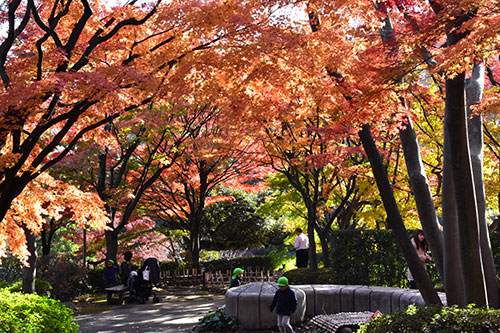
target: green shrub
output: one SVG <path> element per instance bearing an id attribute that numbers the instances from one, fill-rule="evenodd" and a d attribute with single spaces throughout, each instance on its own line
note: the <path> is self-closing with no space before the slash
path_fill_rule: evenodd
<path id="1" fill-rule="evenodd" d="M 333 232 L 331 239 L 331 255 L 333 282 L 337 284 L 370 285 L 398 287 L 408 287 L 406 262 L 401 252 L 398 247 L 394 236 L 390 230 L 343 230 Z M 428 271 L 434 284 L 440 283 L 437 271 L 433 265 L 428 265 Z"/>
<path id="2" fill-rule="evenodd" d="M 51 295 L 52 287 L 50 283 L 41 279 L 36 278 L 35 281 L 35 291 L 38 295 L 43 296 L 50 297 Z M 16 281 L 15 283 L 5 288 L 6 289 L 11 292 L 22 292 L 22 281 Z"/>
<path id="3" fill-rule="evenodd" d="M 364 333 L 411 332 L 458 332 L 463 333 L 496 332 L 500 332 L 500 310 L 493 309 L 477 308 L 470 306 L 466 308 L 459 308 L 455 306 L 449 307 L 419 307 L 411 306 L 404 312 L 400 312 L 378 317 L 367 324 L 362 326 L 358 332 Z"/>
<path id="4" fill-rule="evenodd" d="M 309 268 L 296 268 L 298 269 L 291 270 L 284 273 L 284 276 L 286 276 L 291 284 L 334 284 L 334 279 L 333 281 L 334 276 L 332 273 L 332 268 L 320 268 L 316 271 L 314 271 Z"/>
<path id="5" fill-rule="evenodd" d="M 52 295 L 53 298 L 63 301 L 69 301 L 89 291 L 89 288 L 87 284 L 87 270 L 78 262 L 74 258 L 67 256 L 54 256 L 45 267 L 45 269 L 40 274 L 43 279 L 49 282 L 53 286 Z"/>
<path id="6" fill-rule="evenodd" d="M 266 270 L 274 270 L 282 266 L 286 259 L 286 255 L 284 251 L 274 251 L 266 255 L 260 255 L 249 257 L 243 257 L 231 259 L 223 259 L 215 260 L 207 262 L 201 262 L 199 265 L 207 270 L 216 271 L 232 271 L 236 267 L 260 267 Z"/>
<path id="7" fill-rule="evenodd" d="M 78 332 L 78 326 L 74 321 L 72 316 L 73 312 L 58 301 L 34 294 L 30 294 L 12 293 L 5 289 L 0 291 L 0 332 L 21 333 L 19 332 L 42 333 L 67 332 Z"/>
<path id="8" fill-rule="evenodd" d="M 211 311 L 206 315 L 199 320 L 199 324 L 195 327 L 194 332 L 206 332 L 208 331 L 213 332 L 227 332 L 240 331 L 241 327 L 236 319 L 229 316 L 225 313 L 225 309 L 222 308 L 215 311 Z"/>
<path id="9" fill-rule="evenodd" d="M 0 282 L 12 283 L 22 278 L 22 271 L 23 267 L 19 259 L 16 257 L 10 255 L 6 257 L 1 259 L 0 260 Z"/>
<path id="10" fill-rule="evenodd" d="M 160 262 L 160 269 L 163 271 L 173 271 L 177 270 L 182 269 L 186 266 L 184 265 L 186 264 L 174 261 L 162 261 L 164 262 Z"/>
<path id="11" fill-rule="evenodd" d="M 91 290 L 92 291 L 94 292 L 99 291 L 104 291 L 105 287 L 105 282 L 102 275 L 104 268 L 104 266 L 99 266 L 88 270 L 87 275 L 87 284 Z"/>

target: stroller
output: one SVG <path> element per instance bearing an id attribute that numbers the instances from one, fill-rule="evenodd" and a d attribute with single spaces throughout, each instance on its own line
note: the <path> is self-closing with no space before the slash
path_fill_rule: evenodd
<path id="1" fill-rule="evenodd" d="M 137 275 L 134 276 L 129 283 L 129 288 L 134 298 L 138 299 L 141 304 L 145 304 L 149 297 L 153 296 L 153 303 L 158 303 L 159 299 L 154 292 L 153 287 L 157 285 L 160 279 L 160 267 L 157 258 L 147 258 L 144 262 Z"/>

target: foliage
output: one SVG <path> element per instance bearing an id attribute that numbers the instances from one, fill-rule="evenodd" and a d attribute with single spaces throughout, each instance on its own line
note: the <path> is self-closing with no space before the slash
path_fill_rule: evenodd
<path id="1" fill-rule="evenodd" d="M 22 265 L 20 261 L 17 257 L 13 256 L 9 256 L 1 259 L 0 272 L 0 281 L 13 282 L 21 278 L 22 274 Z"/>
<path id="2" fill-rule="evenodd" d="M 51 297 L 51 293 L 53 289 L 50 283 L 47 281 L 37 278 L 35 280 L 35 290 L 36 294 L 41 295 L 39 296 Z M 5 289 L 11 292 L 22 292 L 22 281 L 16 281 L 15 283 L 11 285 L 6 288 Z"/>
<path id="3" fill-rule="evenodd" d="M 282 250 L 278 250 L 270 253 L 266 255 L 260 255 L 249 257 L 245 257 L 230 259 L 222 259 L 206 262 L 201 262 L 200 266 L 208 270 L 221 271 L 232 271 L 236 267 L 260 267 L 267 270 L 274 270 L 278 268 L 283 264 L 286 259 L 286 253 Z"/>
<path id="4" fill-rule="evenodd" d="M 466 308 L 458 308 L 457 306 L 447 307 L 416 307 L 412 305 L 405 311 L 377 317 L 366 325 L 362 325 L 358 332 L 365 333 L 406 332 L 459 332 L 463 333 L 467 332 L 471 333 L 476 332 L 498 332 L 500 329 L 500 310 L 496 309 L 477 308 L 473 306 L 469 306 Z"/>
<path id="5" fill-rule="evenodd" d="M 203 248 L 215 250 L 241 249 L 256 246 L 263 245 L 269 237 L 267 233 L 272 230 L 267 230 L 266 225 L 266 221 L 263 216 L 259 215 L 256 210 L 256 202 L 249 197 L 233 191 L 226 193 L 234 198 L 229 201 L 219 201 L 214 203 L 205 209 L 202 219 L 202 234 Z"/>
<path id="6" fill-rule="evenodd" d="M 163 271 L 173 271 L 177 270 L 182 269 L 185 267 L 185 263 L 181 262 L 173 261 L 169 261 L 167 262 L 163 261 L 161 262 L 160 263 L 160 269 Z"/>
<path id="7" fill-rule="evenodd" d="M 319 268 L 315 271 L 309 268 L 299 268 L 288 271 L 283 274 L 289 279 L 290 284 L 333 284 L 335 283 L 333 271 L 333 268 L 324 268 Z"/>
<path id="8" fill-rule="evenodd" d="M 105 282 L 102 276 L 103 270 L 104 270 L 104 266 L 98 266 L 88 270 L 87 279 L 87 283 L 89 287 L 93 292 L 100 291 L 104 291 L 105 287 Z"/>
<path id="9" fill-rule="evenodd" d="M 219 309 L 214 311 L 211 311 L 206 315 L 199 319 L 199 324 L 195 327 L 194 332 L 204 332 L 208 331 L 213 332 L 228 332 L 237 331 L 241 328 L 237 320 L 227 315 L 224 308 Z"/>
<path id="10" fill-rule="evenodd" d="M 7 332 L 16 333 L 27 332 L 40 333 L 63 332 L 78 332 L 78 326 L 74 321 L 73 316 L 73 311 L 64 306 L 61 302 L 34 294 L 30 294 L 12 293 L 6 290 L 0 290 L 0 332 Z"/>
<path id="11" fill-rule="evenodd" d="M 397 245 L 392 232 L 372 230 L 352 231 L 348 231 L 337 231 L 332 233 L 331 240 L 332 247 L 331 251 L 332 265 L 334 269 L 335 283 L 342 284 L 377 285 L 381 286 L 406 287 L 406 263 Z"/>
<path id="12" fill-rule="evenodd" d="M 42 267 L 46 268 L 39 274 L 43 279 L 49 282 L 53 286 L 52 295 L 53 298 L 63 301 L 69 301 L 82 294 L 88 291 L 87 280 L 87 270 L 73 258 L 68 256 L 52 256 L 47 265 Z"/>

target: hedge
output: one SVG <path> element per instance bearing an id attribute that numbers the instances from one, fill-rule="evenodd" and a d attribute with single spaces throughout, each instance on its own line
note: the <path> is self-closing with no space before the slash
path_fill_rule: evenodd
<path id="1" fill-rule="evenodd" d="M 200 262 L 200 266 L 206 270 L 217 271 L 225 271 L 229 270 L 232 271 L 236 267 L 260 267 L 266 270 L 274 270 L 280 267 L 285 260 L 286 256 L 285 251 L 275 251 L 265 255 L 259 255 L 251 257 L 243 257 L 231 259 L 224 259 L 214 260 L 207 262 Z"/>
<path id="2" fill-rule="evenodd" d="M 242 257 L 230 259 L 221 259 L 204 262 L 199 262 L 199 268 L 204 268 L 205 270 L 216 271 L 231 271 L 236 267 L 260 267 L 266 270 L 274 270 L 281 267 L 286 258 L 285 250 L 282 251 L 274 251 L 265 255 L 259 255 L 251 257 Z M 190 267 L 182 263 L 170 261 L 168 262 L 160 262 L 160 266 L 161 270 L 169 270 L 171 271 Z"/>
<path id="3" fill-rule="evenodd" d="M 363 333 L 409 332 L 456 332 L 465 333 L 488 332 L 500 332 L 500 310 L 495 309 L 477 308 L 470 306 L 466 308 L 450 307 L 419 307 L 411 306 L 404 312 L 400 312 L 378 317 L 367 324 L 360 327 L 358 332 Z"/>
<path id="4" fill-rule="evenodd" d="M 34 294 L 23 294 L 15 292 L 13 293 L 5 289 L 0 290 L 0 332 L 21 333 L 19 332 L 42 333 L 73 332 L 78 332 L 78 326 L 74 321 L 73 316 L 73 311 L 60 302 L 52 299 Z"/>
<path id="5" fill-rule="evenodd" d="M 394 236 L 390 230 L 347 230 L 345 231 L 336 231 L 332 233 L 331 244 L 332 283 L 340 284 L 363 285 L 371 285 L 397 287 L 408 287 L 406 262 L 401 252 L 398 247 Z M 428 269 L 430 275 L 434 283 L 438 283 L 439 279 L 436 270 L 433 265 L 429 264 Z"/>

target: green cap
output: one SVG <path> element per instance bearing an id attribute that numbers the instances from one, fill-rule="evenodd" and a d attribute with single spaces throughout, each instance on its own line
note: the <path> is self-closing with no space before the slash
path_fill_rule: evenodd
<path id="1" fill-rule="evenodd" d="M 235 279 L 236 278 L 238 274 L 240 274 L 244 272 L 244 270 L 240 268 L 235 268 L 233 271 L 232 279 Z"/>
<path id="2" fill-rule="evenodd" d="M 114 261 L 110 259 L 107 261 L 111 263 L 114 264 Z"/>
<path id="3" fill-rule="evenodd" d="M 288 284 L 288 280 L 285 276 L 281 276 L 283 277 L 280 277 L 277 281 L 278 286 L 287 286 Z"/>

